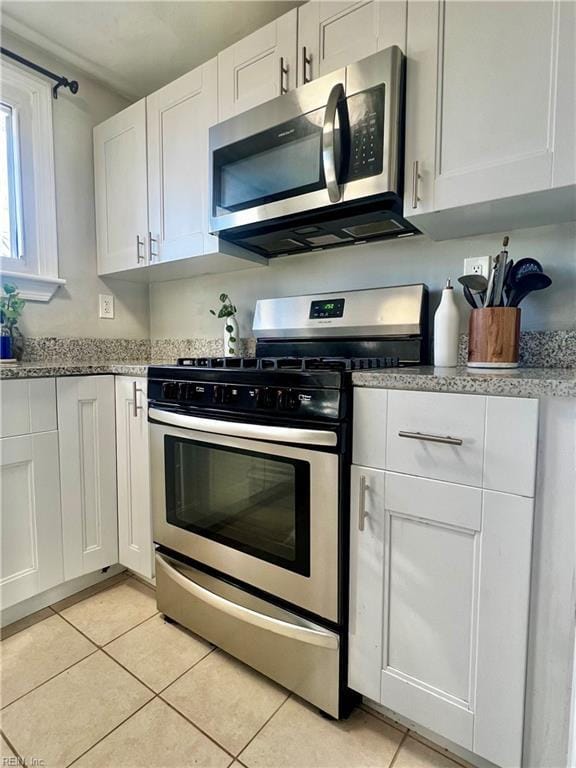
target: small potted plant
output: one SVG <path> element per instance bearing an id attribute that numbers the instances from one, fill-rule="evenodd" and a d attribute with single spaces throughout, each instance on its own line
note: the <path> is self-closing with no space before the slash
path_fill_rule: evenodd
<path id="1" fill-rule="evenodd" d="M 230 298 L 226 293 L 222 293 L 219 297 L 221 305 L 218 311 L 211 309 L 210 313 L 215 316 L 224 320 L 224 330 L 223 334 L 224 346 L 224 355 L 232 357 L 239 355 L 239 332 L 238 323 L 235 316 L 237 311 L 236 306 L 232 304 Z"/>
<path id="2" fill-rule="evenodd" d="M 11 284 L 4 283 L 2 287 L 2 293 L 0 296 L 0 360 L 5 361 L 12 361 L 14 358 L 14 337 L 18 331 L 17 324 L 26 302 L 19 295 L 15 286 Z"/>

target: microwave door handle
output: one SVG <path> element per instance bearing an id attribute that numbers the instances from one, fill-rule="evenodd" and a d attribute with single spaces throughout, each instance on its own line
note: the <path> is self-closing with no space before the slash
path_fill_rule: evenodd
<path id="1" fill-rule="evenodd" d="M 339 83 L 334 85 L 330 93 L 325 110 L 325 114 L 322 135 L 322 158 L 324 174 L 328 193 L 330 201 L 334 203 L 339 201 L 341 197 L 341 193 L 338 181 L 338 162 L 335 135 L 336 116 L 338 111 L 339 104 L 345 95 L 343 85 Z"/>

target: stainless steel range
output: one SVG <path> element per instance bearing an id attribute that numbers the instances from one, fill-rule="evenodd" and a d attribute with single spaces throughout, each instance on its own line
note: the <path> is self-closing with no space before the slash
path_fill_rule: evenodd
<path id="1" fill-rule="evenodd" d="M 292 690 L 334 717 L 345 716 L 353 699 L 346 687 L 347 634 L 348 494 L 352 412 L 351 371 L 425 362 L 427 293 L 423 285 L 258 301 L 255 314 L 256 358 L 184 358 L 175 366 L 150 367 L 148 384 L 155 542 L 160 546 L 157 553 L 157 598 L 160 611 Z"/>

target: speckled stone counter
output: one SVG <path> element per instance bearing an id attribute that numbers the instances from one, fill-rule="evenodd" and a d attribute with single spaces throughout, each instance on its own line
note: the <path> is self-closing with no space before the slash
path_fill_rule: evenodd
<path id="1" fill-rule="evenodd" d="M 107 362 L 86 363 L 80 362 L 75 363 L 41 362 L 24 362 L 14 366 L 0 366 L 0 379 L 9 379 L 68 376 L 108 374 L 138 376 L 146 376 L 149 363 L 145 362 L 138 363 L 134 362 L 125 363 Z"/>
<path id="2" fill-rule="evenodd" d="M 481 370 L 473 370 L 466 367 L 451 368 L 415 367 L 416 368 L 392 369 L 375 372 L 358 372 L 353 374 L 353 382 L 355 386 L 391 389 L 399 389 L 438 392 L 453 392 L 522 397 L 576 397 L 576 369 L 546 368 L 522 368 L 496 371 L 488 369 Z"/>
<path id="3" fill-rule="evenodd" d="M 376 372 L 358 372 L 353 374 L 354 386 L 393 389 L 401 389 L 440 392 L 454 392 L 523 397 L 553 396 L 558 397 L 576 397 L 576 369 L 544 368 L 524 368 L 502 371 L 487 370 L 481 371 L 460 367 L 451 369 L 443 368 L 422 367 L 418 368 L 390 369 Z M 22 363 L 14 367 L 0 367 L 0 379 L 7 379 L 108 374 L 134 376 L 146 376 L 149 362 L 56 363 L 50 362 Z M 171 361 L 159 361 L 154 364 L 165 364 Z"/>

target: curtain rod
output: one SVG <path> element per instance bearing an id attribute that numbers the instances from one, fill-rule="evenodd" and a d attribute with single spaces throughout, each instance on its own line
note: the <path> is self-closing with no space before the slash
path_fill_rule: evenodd
<path id="1" fill-rule="evenodd" d="M 52 91 L 54 99 L 58 99 L 58 88 L 63 87 L 68 88 L 72 94 L 76 94 L 79 89 L 79 83 L 75 80 L 69 81 L 66 77 L 55 74 L 41 66 L 36 64 L 17 54 L 3 47 L 0 47 L 0 53 L 5 56 L 12 59 L 33 70 L 57 82 L 53 87 Z"/>

